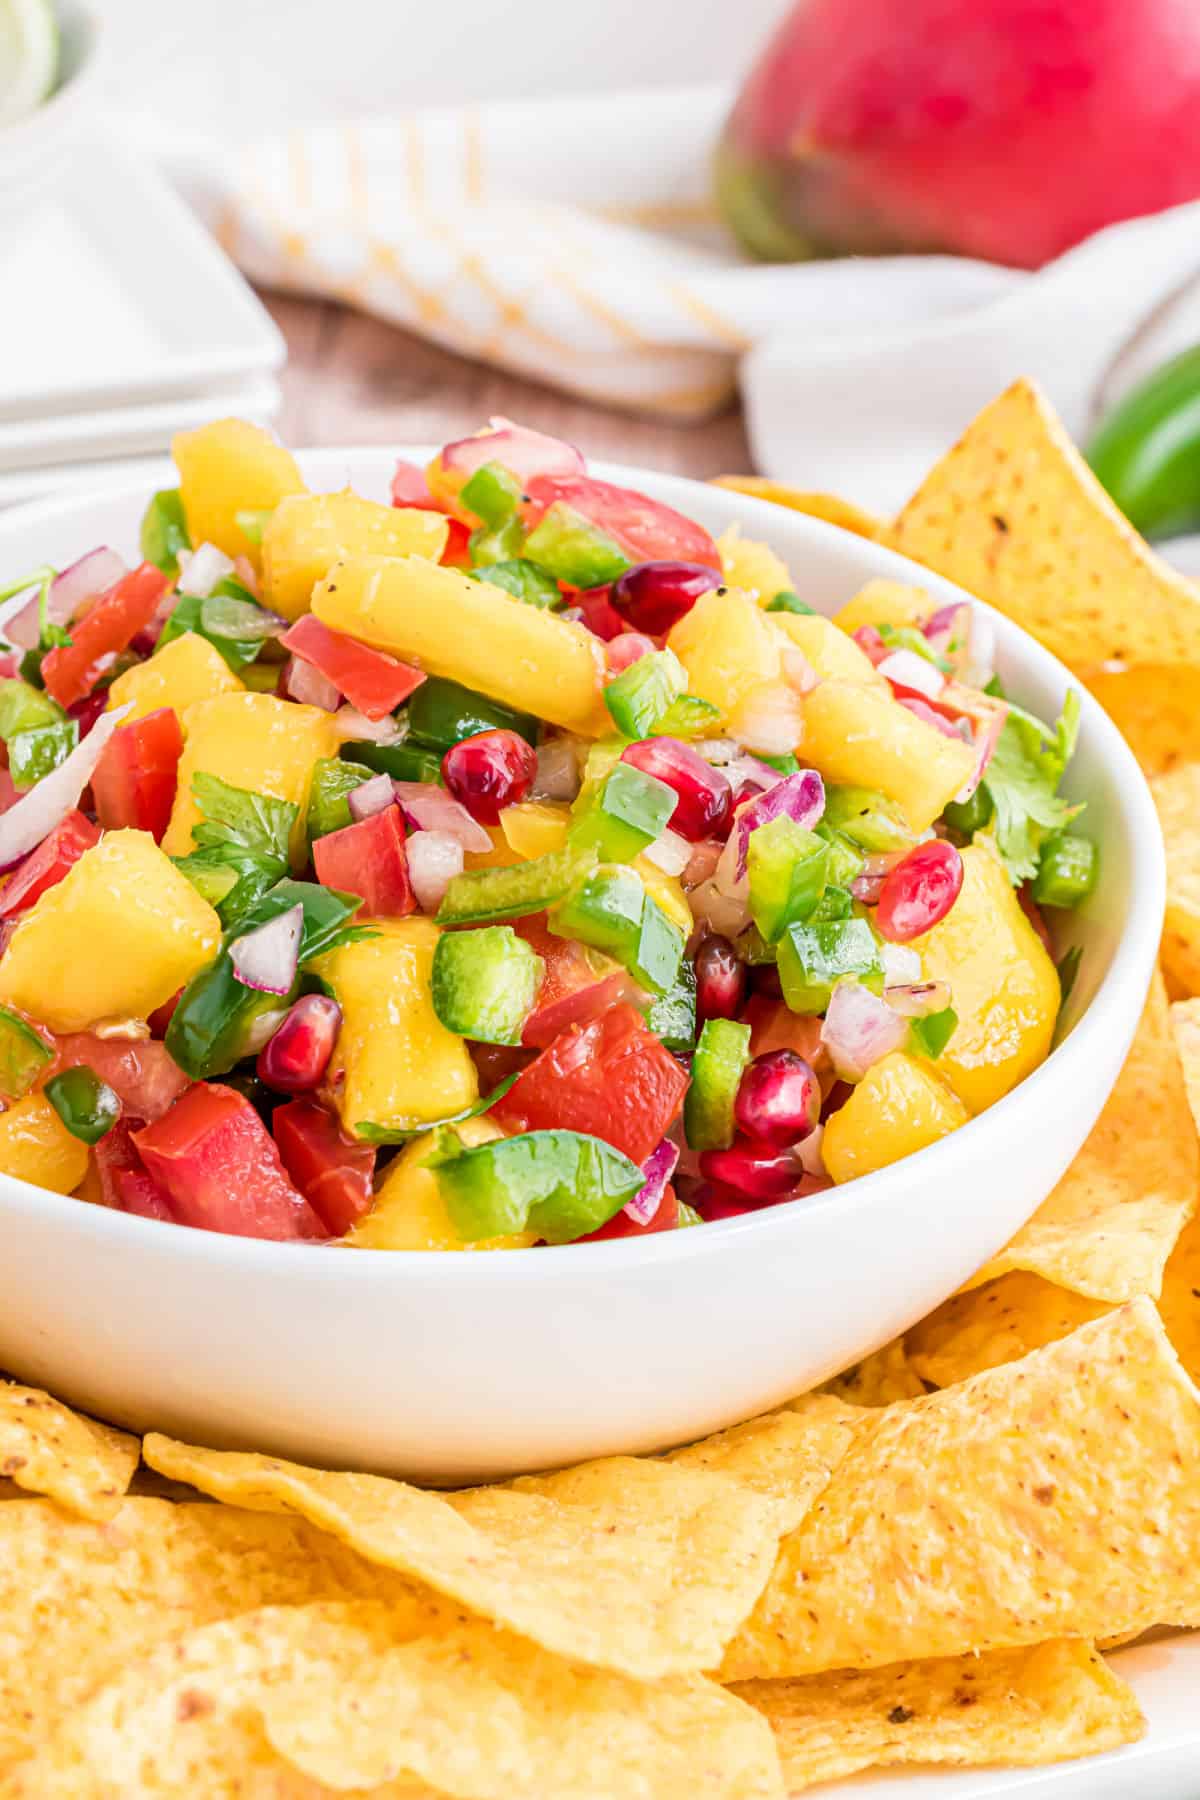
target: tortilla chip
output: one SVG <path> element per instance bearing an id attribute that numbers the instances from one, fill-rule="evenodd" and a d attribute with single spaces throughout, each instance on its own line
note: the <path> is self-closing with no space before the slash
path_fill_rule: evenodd
<path id="1" fill-rule="evenodd" d="M 952 1297 L 908 1333 L 905 1343 L 912 1366 L 933 1387 L 944 1388 L 983 1371 L 1017 1359 L 1063 1337 L 1109 1310 L 1108 1303 L 1092 1300 L 1034 1275 L 1016 1272 Z"/>
<path id="2" fill-rule="evenodd" d="M 782 1503 L 786 1508 L 784 1530 L 795 1529 L 826 1484 L 850 1444 L 861 1409 L 842 1405 L 831 1397 L 812 1395 L 784 1410 L 753 1419 L 668 1454 L 667 1460 L 677 1465 L 708 1470 L 732 1478 Z"/>
<path id="3" fill-rule="evenodd" d="M 227 1502 L 269 1512 L 298 1513 L 372 1562 L 404 1572 L 477 1613 L 564 1655 L 643 1679 L 713 1667 L 768 1579 L 788 1513 L 778 1502 L 724 1477 L 649 1459 L 615 1458 L 527 1483 L 441 1495 L 378 1476 L 318 1471 L 263 1455 L 205 1450 L 151 1435 L 142 1446 L 145 1459 L 154 1468 Z"/>
<path id="4" fill-rule="evenodd" d="M 1060 1636 L 1110 1636 L 1159 1624 L 1200 1625 L 1200 1397 L 1180 1366 L 1152 1303 L 1143 1297 L 1027 1357 L 916 1401 L 882 1410 L 859 1433 L 803 1525 L 785 1539 L 768 1587 L 724 1658 L 723 1679 L 767 1678 L 1014 1647 Z"/>
<path id="5" fill-rule="evenodd" d="M 1194 1381 L 1200 1384 L 1200 1219 L 1193 1219 L 1183 1232 L 1165 1270 L 1160 1310 L 1169 1337 L 1184 1366 Z"/>
<path id="6" fill-rule="evenodd" d="M 159 1499 L 127 1500 L 115 1520 L 103 1525 L 72 1517 L 48 1501 L 26 1499 L 0 1506 L 0 1770 L 32 1749 L 95 1685 L 131 1659 L 176 1633 L 267 1604 L 374 1598 L 429 1631 L 440 1621 L 455 1623 L 465 1615 L 391 1571 L 376 1569 L 306 1522 L 200 1503 L 175 1504 Z"/>
<path id="7" fill-rule="evenodd" d="M 1023 1270 L 1095 1299 L 1116 1302 L 1160 1292 L 1164 1265 L 1182 1228 L 1195 1209 L 1200 1178 L 1200 1152 L 1170 1026 L 1163 982 L 1156 974 L 1129 1056 L 1095 1127 L 1064 1177 L 1016 1236 L 965 1284 L 969 1290 L 1012 1270 Z"/>
<path id="8" fill-rule="evenodd" d="M 1161 950 L 1163 965 L 1169 977 L 1186 995 L 1200 995 L 1200 780 L 1200 764 L 1185 764 L 1154 780 L 1151 786 L 1163 834 L 1167 869 L 1167 899 Z"/>
<path id="9" fill-rule="evenodd" d="M 796 489 L 766 477 L 727 475 L 713 479 L 713 484 L 791 509 L 828 522 L 867 539 L 873 539 L 886 529 L 884 521 L 850 502 L 831 494 Z"/>
<path id="10" fill-rule="evenodd" d="M 596 1800 L 598 1768 L 612 1791 L 749 1800 L 782 1800 L 783 1790 L 770 1728 L 758 1713 L 702 1677 L 683 1677 L 650 1688 L 615 1675 L 579 1668 L 476 1620 L 435 1639 L 399 1629 L 387 1608 L 364 1604 L 266 1608 L 201 1628 L 133 1662 L 76 1710 L 40 1752 L 16 1771 L 9 1791 L 30 1799 L 52 1793 L 181 1796 L 269 1793 L 284 1800 L 353 1791 L 410 1800 L 416 1795 L 455 1793 L 481 1800 Z"/>
<path id="11" fill-rule="evenodd" d="M 1091 674 L 1109 663 L 1170 665 L 1200 664 L 1200 598 L 1193 586 L 1152 552 L 1101 488 L 1038 387 L 1020 379 L 979 414 L 956 445 L 940 460 L 882 537 L 884 542 L 989 602 L 1035 636 L 1079 675 Z"/>
<path id="12" fill-rule="evenodd" d="M 878 1408 L 903 1400 L 918 1398 L 927 1392 L 924 1380 L 908 1359 L 904 1338 L 892 1341 L 825 1384 L 823 1391 L 860 1407 Z"/>
<path id="13" fill-rule="evenodd" d="M 1153 666 L 1101 672 L 1088 678 L 1087 686 L 1121 731 L 1148 777 L 1157 776 L 1184 762 L 1200 761 L 1200 668 L 1180 666 L 1170 667 Z"/>
<path id="14" fill-rule="evenodd" d="M 0 1474 L 30 1493 L 47 1495 L 69 1510 L 98 1521 L 115 1516 L 140 1458 L 137 1439 L 75 1412 L 45 1392 L 0 1380 Z"/>
<path id="15" fill-rule="evenodd" d="M 1031 1648 L 891 1665 L 872 1671 L 839 1671 L 792 1681 L 746 1683 L 732 1690 L 764 1713 L 774 1731 L 789 1794 L 869 1768 L 903 1764 L 1038 1765 L 1112 1749 L 1140 1738 L 1146 1725 L 1135 1695 L 1088 1643 L 1060 1639 Z"/>

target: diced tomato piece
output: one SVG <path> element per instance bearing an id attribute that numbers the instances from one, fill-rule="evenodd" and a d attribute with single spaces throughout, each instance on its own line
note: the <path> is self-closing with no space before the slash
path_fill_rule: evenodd
<path id="1" fill-rule="evenodd" d="M 178 1222 L 166 1192 L 143 1167 L 117 1171 L 115 1182 L 121 1209 L 134 1215 L 166 1222 Z"/>
<path id="2" fill-rule="evenodd" d="M 467 569 L 471 568 L 470 542 L 471 530 L 463 521 L 453 517 L 448 517 L 448 537 L 440 560 L 443 565 Z"/>
<path id="3" fill-rule="evenodd" d="M 498 1123 L 513 1131 L 563 1128 L 597 1136 L 615 1146 L 639 1164 L 645 1161 L 668 1131 L 681 1109 L 688 1082 L 685 1072 L 629 1004 L 619 1004 L 585 1026 L 572 1026 L 534 1060 L 492 1111 Z"/>
<path id="4" fill-rule="evenodd" d="M 122 1119 L 93 1148 L 105 1204 L 116 1209 L 170 1221 L 175 1218 L 167 1194 L 146 1170 L 132 1142 L 131 1127 Z"/>
<path id="5" fill-rule="evenodd" d="M 545 1049 L 570 1026 L 586 1023 L 623 998 L 627 983 L 621 971 L 609 975 L 598 969 L 581 944 L 555 936 L 548 930 L 544 913 L 513 921 L 514 929 L 544 961 L 544 973 L 534 1006 L 522 1029 L 522 1044 Z"/>
<path id="6" fill-rule="evenodd" d="M 722 565 L 717 547 L 707 530 L 679 512 L 636 491 L 586 476 L 538 475 L 524 484 L 527 501 L 522 513 L 529 528 L 534 527 L 553 503 L 562 501 L 617 541 L 635 563 L 660 560 L 678 560 L 705 564 L 719 570 Z"/>
<path id="7" fill-rule="evenodd" d="M 140 1124 L 152 1123 L 164 1114 L 189 1085 L 189 1080 L 161 1043 L 152 1039 L 134 1040 L 102 1037 L 83 1031 L 57 1039 L 57 1057 L 52 1074 L 69 1067 L 86 1064 L 117 1093 L 126 1112 Z"/>
<path id="8" fill-rule="evenodd" d="M 341 1238 L 372 1205 L 376 1148 L 345 1137 L 334 1114 L 309 1099 L 297 1099 L 276 1108 L 273 1117 L 273 1133 L 285 1169 L 331 1236 Z"/>
<path id="9" fill-rule="evenodd" d="M 17 652 L 0 655 L 0 679 L 7 679 L 17 677 L 20 673 L 21 653 Z"/>
<path id="10" fill-rule="evenodd" d="M 142 563 L 96 600 L 86 613 L 71 626 L 71 645 L 51 650 L 43 659 L 41 671 L 46 690 L 65 708 L 86 697 L 115 659 L 151 621 L 168 587 L 168 577 L 152 563 Z"/>
<path id="11" fill-rule="evenodd" d="M 897 702 L 916 717 L 942 734 L 955 740 L 962 741 L 961 735 L 955 726 L 937 706 L 931 703 L 924 697 L 910 690 L 902 690 L 894 693 Z"/>
<path id="12" fill-rule="evenodd" d="M 353 707 L 375 722 L 389 715 L 427 679 L 423 671 L 383 652 L 364 645 L 345 634 L 331 629 L 310 613 L 302 615 L 280 640 L 283 647 L 327 677 L 346 697 Z"/>
<path id="13" fill-rule="evenodd" d="M 409 880 L 403 819 L 398 805 L 393 805 L 376 814 L 319 838 L 313 845 L 313 862 L 319 881 L 328 887 L 363 898 L 365 915 L 382 918 L 407 914 L 416 909 L 416 900 Z"/>
<path id="14" fill-rule="evenodd" d="M 76 809 L 68 814 L 47 836 L 40 845 L 19 863 L 0 893 L 0 917 L 10 917 L 32 906 L 43 893 L 63 879 L 70 869 L 86 851 L 99 843 L 100 829 Z"/>
<path id="15" fill-rule="evenodd" d="M 180 720 L 173 708 L 163 707 L 115 730 L 103 751 L 90 781 L 99 824 L 110 830 L 129 827 L 150 832 L 158 842 L 166 832 L 175 798 L 178 764 L 184 747 Z"/>
<path id="16" fill-rule="evenodd" d="M 326 1235 L 318 1217 L 286 1175 L 276 1145 L 250 1101 L 228 1086 L 198 1083 L 189 1088 L 160 1120 L 133 1134 L 133 1142 L 149 1172 L 166 1191 L 179 1222 L 224 1233 L 276 1240 L 318 1239 Z"/>
<path id="17" fill-rule="evenodd" d="M 817 1070 L 828 1067 L 828 1058 L 821 1041 L 821 1017 L 793 1013 L 783 1002 L 757 993 L 745 1005 L 741 1017 L 751 1028 L 750 1050 L 753 1058 L 781 1049 L 791 1050 Z"/>
<path id="18" fill-rule="evenodd" d="M 21 796 L 16 789 L 7 765 L 0 767 L 0 815 L 9 810 Z"/>
<path id="19" fill-rule="evenodd" d="M 656 1212 L 646 1224 L 639 1224 L 623 1207 L 601 1227 L 577 1241 L 591 1241 L 644 1235 L 676 1229 L 679 1216 L 678 1201 L 673 1187 L 667 1184 Z"/>
<path id="20" fill-rule="evenodd" d="M 182 996 L 182 987 L 177 993 L 150 1014 L 147 1022 L 150 1028 L 153 1038 L 157 1040 L 164 1038 L 172 1017 Z"/>

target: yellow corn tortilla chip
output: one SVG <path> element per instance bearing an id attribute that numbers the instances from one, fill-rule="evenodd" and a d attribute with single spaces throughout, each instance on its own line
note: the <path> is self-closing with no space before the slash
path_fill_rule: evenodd
<path id="1" fill-rule="evenodd" d="M 907 1354 L 905 1342 L 902 1338 L 894 1340 L 826 1383 L 823 1391 L 861 1407 L 877 1408 L 922 1396 L 927 1390 L 920 1374 L 912 1364 Z"/>
<path id="2" fill-rule="evenodd" d="M 1106 1664 L 1089 1643 L 1058 1640 L 1028 1648 L 892 1665 L 869 1671 L 838 1671 L 797 1680 L 741 1684 L 732 1690 L 764 1713 L 774 1731 L 789 1794 L 869 1768 L 903 1764 L 1038 1765 L 1112 1749 L 1140 1738 L 1146 1725 L 1134 1693 Z"/>
<path id="3" fill-rule="evenodd" d="M 1200 1384 L 1200 1219 L 1192 1219 L 1182 1234 L 1165 1269 L 1160 1309 L 1167 1333 L 1184 1366 L 1194 1381 Z"/>
<path id="4" fill-rule="evenodd" d="M 462 1612 L 390 1571 L 375 1568 L 306 1522 L 195 1502 L 176 1504 L 160 1499 L 128 1499 L 115 1519 L 103 1525 L 70 1516 L 48 1501 L 25 1499 L 0 1506 L 0 1772 L 31 1750 L 84 1695 L 131 1659 L 179 1632 L 266 1604 L 373 1598 L 427 1631 L 462 1619 Z"/>
<path id="5" fill-rule="evenodd" d="M 653 1687 L 574 1665 L 476 1620 L 433 1640 L 399 1628 L 387 1608 L 361 1604 L 266 1608 L 197 1629 L 133 1662 L 83 1703 L 36 1755 L 16 1770 L 7 1790 L 14 1796 L 136 1794 L 155 1797 L 253 1794 L 292 1800 L 346 1792 L 408 1800 L 420 1795 L 453 1793 L 479 1800 L 597 1800 L 601 1770 L 606 1792 L 737 1800 L 783 1800 L 782 1781 L 770 1728 L 758 1712 L 701 1677 L 676 1678 Z"/>
<path id="6" fill-rule="evenodd" d="M 768 1587 L 726 1654 L 722 1679 L 770 1678 L 1019 1646 L 1061 1636 L 1110 1636 L 1159 1624 L 1200 1625 L 1200 1396 L 1178 1363 L 1152 1302 L 1143 1297 L 1030 1355 L 919 1400 L 883 1409 L 861 1429 L 804 1523 L 784 1540 Z"/>
<path id="7" fill-rule="evenodd" d="M 885 528 L 884 521 L 852 503 L 832 494 L 796 489 L 768 478 L 749 475 L 727 475 L 715 478 L 713 484 L 788 508 L 828 522 L 868 539 L 876 538 Z"/>
<path id="8" fill-rule="evenodd" d="M 1200 760 L 1200 667 L 1153 665 L 1120 670 L 1104 671 L 1089 677 L 1086 685 L 1114 721 L 1129 744 L 1147 776 L 1156 777 L 1182 763 Z"/>
<path id="9" fill-rule="evenodd" d="M 950 1298 L 907 1334 L 906 1345 L 912 1367 L 932 1386 L 942 1388 L 999 1365 L 1010 1362 L 1063 1337 L 1109 1310 L 1108 1303 L 1091 1299 L 1029 1273 L 1015 1272 Z"/>
<path id="10" fill-rule="evenodd" d="M 824 1487 L 849 1445 L 862 1412 L 826 1396 L 810 1395 L 781 1411 L 751 1419 L 701 1441 L 669 1453 L 667 1460 L 677 1465 L 708 1470 L 732 1478 L 779 1501 L 786 1508 L 784 1529 L 791 1530 L 799 1523 Z"/>
<path id="11" fill-rule="evenodd" d="M 992 604 L 1037 638 L 1078 674 L 1087 675 L 1109 664 L 1200 665 L 1200 598 L 1193 587 L 1149 549 L 1096 481 L 1039 388 L 1021 379 L 985 408 L 925 479 L 882 540 Z"/>
<path id="12" fill-rule="evenodd" d="M 200 1449 L 151 1435 L 142 1450 L 151 1467 L 225 1501 L 263 1511 L 298 1513 L 372 1562 L 401 1571 L 489 1619 L 562 1654 L 643 1679 L 713 1667 L 767 1580 L 789 1512 L 778 1501 L 725 1477 L 648 1459 L 615 1458 L 517 1487 L 438 1495 L 384 1477 L 314 1470 L 267 1456 Z"/>
<path id="13" fill-rule="evenodd" d="M 1180 991 L 1187 995 L 1200 995 L 1200 810 L 1200 763 L 1181 765 L 1150 783 L 1164 839 L 1167 873 L 1167 897 L 1161 953 L 1164 970 Z"/>
<path id="14" fill-rule="evenodd" d="M 1011 1242 L 972 1277 L 967 1288 L 979 1286 L 1009 1271 L 1023 1270 L 1095 1299 L 1117 1302 L 1160 1291 L 1164 1265 L 1182 1228 L 1195 1209 L 1200 1178 L 1200 1153 L 1169 1021 L 1164 985 L 1156 974 L 1128 1058 L 1092 1133 L 1060 1182 Z"/>
<path id="15" fill-rule="evenodd" d="M 0 1380 L 0 1474 L 30 1493 L 46 1495 L 68 1509 L 90 1519 L 104 1520 L 116 1515 L 140 1458 L 137 1439 L 75 1412 L 45 1392 Z"/>

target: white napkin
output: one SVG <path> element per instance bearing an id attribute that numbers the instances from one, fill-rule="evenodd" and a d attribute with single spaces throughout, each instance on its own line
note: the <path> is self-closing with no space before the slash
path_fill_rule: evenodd
<path id="1" fill-rule="evenodd" d="M 758 467 L 795 485 L 839 492 L 870 508 L 893 509 L 984 402 L 1022 372 L 1040 380 L 1077 435 L 1134 375 L 1200 335 L 1200 203 L 1107 230 L 1034 275 L 953 257 L 899 257 L 778 266 L 748 265 L 723 229 L 709 198 L 709 156 L 731 96 L 723 87 L 518 102 L 314 126 L 231 150 L 173 141 L 164 155 L 241 267 L 262 283 L 339 297 L 459 350 L 606 404 L 690 420 L 720 409 L 740 382 Z"/>

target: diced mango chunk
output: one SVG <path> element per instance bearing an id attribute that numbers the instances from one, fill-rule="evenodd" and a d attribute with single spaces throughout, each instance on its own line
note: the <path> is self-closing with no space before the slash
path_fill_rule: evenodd
<path id="1" fill-rule="evenodd" d="M 10 1106 L 0 1117 L 0 1172 L 57 1193 L 69 1194 L 83 1182 L 88 1171 L 89 1159 L 88 1147 L 69 1133 L 44 1095 L 32 1094 Z"/>
<path id="2" fill-rule="evenodd" d="M 473 580 L 460 571 L 411 556 L 398 558 L 364 557 L 336 565 L 313 593 L 312 612 L 327 625 L 400 657 L 415 661 L 429 673 L 453 679 L 512 707 L 588 735 L 599 735 L 607 726 L 602 702 L 603 658 L 600 644 L 583 626 L 521 602 L 494 585 Z"/>
<path id="3" fill-rule="evenodd" d="M 800 754 L 831 782 L 876 789 L 897 803 L 913 831 L 924 832 L 974 773 L 976 753 L 967 743 L 946 736 L 903 707 L 883 689 L 827 679 L 803 698 L 804 730 Z"/>
<path id="4" fill-rule="evenodd" d="M 726 722 L 765 684 L 779 681 L 782 669 L 782 638 L 772 627 L 772 616 L 763 613 L 748 594 L 728 588 L 703 594 L 687 615 L 670 630 L 667 642 L 687 670 L 689 692 L 718 707 Z"/>
<path id="5" fill-rule="evenodd" d="M 131 701 L 132 709 L 125 719 L 125 724 L 164 707 L 172 707 L 186 726 L 186 709 L 222 694 L 244 692 L 243 684 L 209 640 L 189 631 L 171 641 L 144 662 L 133 665 L 113 682 L 109 692 L 108 710 Z"/>
<path id="6" fill-rule="evenodd" d="M 348 492 L 333 494 L 296 494 L 281 500 L 265 527 L 261 548 L 264 603 L 292 621 L 309 610 L 313 589 L 337 562 L 361 556 L 420 556 L 436 562 L 444 550 L 449 528 L 445 517 L 433 511 L 384 505 Z"/>
<path id="7" fill-rule="evenodd" d="M 886 678 L 880 674 L 864 651 L 838 626 L 822 616 L 780 613 L 769 615 L 772 626 L 792 647 L 799 649 L 819 677 L 868 685 L 887 689 Z"/>
<path id="8" fill-rule="evenodd" d="M 218 916 L 147 832 L 121 830 L 104 834 L 99 844 L 84 854 L 61 881 L 44 892 L 18 926 L 0 962 L 0 1001 L 15 1006 L 57 1032 L 80 1031 L 107 1019 L 144 1018 L 167 1001 L 216 954 L 222 934 Z"/>
<path id="9" fill-rule="evenodd" d="M 742 538 L 739 526 L 733 524 L 716 541 L 727 586 L 745 591 L 755 598 L 760 606 L 764 606 L 779 593 L 794 588 L 787 564 L 766 543 Z"/>
<path id="10" fill-rule="evenodd" d="M 230 417 L 175 436 L 171 448 L 179 472 L 182 503 L 193 545 L 210 542 L 233 558 L 245 554 L 256 568 L 260 565 L 259 545 L 237 524 L 237 513 L 272 510 L 285 496 L 305 492 L 305 484 L 293 456 L 262 427 Z"/>
<path id="11" fill-rule="evenodd" d="M 936 1067 L 973 1113 L 978 1113 L 999 1099 L 1042 1062 L 1050 1049 L 1061 998 L 1059 979 L 1053 963 L 1021 907 L 998 856 L 985 841 L 963 849 L 964 884 L 955 905 L 938 926 L 912 945 L 921 954 L 924 979 L 947 981 L 959 1023 Z"/>
<path id="12" fill-rule="evenodd" d="M 939 602 L 922 588 L 884 578 L 875 578 L 870 581 L 834 615 L 834 623 L 849 635 L 863 625 L 878 626 L 888 624 L 897 627 L 921 627 L 938 608 Z"/>
<path id="13" fill-rule="evenodd" d="M 472 1251 L 525 1248 L 537 1242 L 536 1233 L 524 1232 L 470 1242 L 462 1241 L 454 1227 L 434 1175 L 426 1166 L 433 1147 L 432 1135 L 424 1135 L 405 1147 L 392 1163 L 376 1195 L 372 1210 L 346 1238 L 347 1247 L 383 1250 Z M 470 1147 L 492 1141 L 504 1135 L 485 1118 L 465 1120 L 455 1128 L 461 1140 Z"/>
<path id="14" fill-rule="evenodd" d="M 192 831 L 202 816 L 190 790 L 194 774 L 203 771 L 233 785 L 294 803 L 299 809 L 292 845 L 294 861 L 303 861 L 305 812 L 313 767 L 318 759 L 335 757 L 341 741 L 340 729 L 329 712 L 258 693 L 241 691 L 195 705 L 188 715 L 187 741 L 178 769 L 176 798 L 162 848 L 171 856 L 183 856 L 193 849 Z"/>
<path id="15" fill-rule="evenodd" d="M 430 987 L 433 956 L 440 930 L 430 919 L 415 917 L 370 921 L 374 936 L 339 948 L 316 960 L 314 967 L 335 993 L 344 1013 L 334 1063 L 345 1075 L 338 1102 L 343 1124 L 353 1135 L 362 1124 L 393 1130 L 413 1130 L 463 1112 L 479 1097 L 475 1066 L 462 1039 L 443 1026 L 433 1008 Z"/>
<path id="16" fill-rule="evenodd" d="M 838 1184 L 885 1167 L 940 1139 L 968 1121 L 969 1114 L 965 1106 L 931 1068 L 899 1050 L 874 1063 L 843 1105 L 826 1123 L 821 1149 L 828 1174 Z"/>

